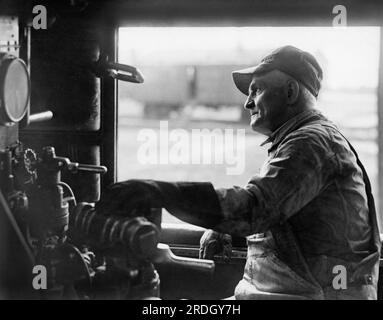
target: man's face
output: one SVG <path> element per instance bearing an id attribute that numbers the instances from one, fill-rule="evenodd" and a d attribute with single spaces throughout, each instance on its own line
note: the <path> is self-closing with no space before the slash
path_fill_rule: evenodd
<path id="1" fill-rule="evenodd" d="M 251 121 L 250 119 L 250 124 L 253 130 L 268 136 L 276 129 L 286 121 L 287 111 L 285 88 L 285 82 L 273 71 L 261 76 L 254 76 L 249 88 L 249 95 L 244 107 L 250 111 Z"/>

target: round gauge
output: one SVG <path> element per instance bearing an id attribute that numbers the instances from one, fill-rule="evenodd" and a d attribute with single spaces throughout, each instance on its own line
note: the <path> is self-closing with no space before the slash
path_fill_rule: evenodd
<path id="1" fill-rule="evenodd" d="M 15 122 L 19 122 L 23 118 L 27 111 L 29 102 L 30 92 L 30 83 L 29 74 L 26 66 L 22 60 L 17 58 L 9 56 L 1 62 L 0 67 L 0 121 L 4 124 Z"/>

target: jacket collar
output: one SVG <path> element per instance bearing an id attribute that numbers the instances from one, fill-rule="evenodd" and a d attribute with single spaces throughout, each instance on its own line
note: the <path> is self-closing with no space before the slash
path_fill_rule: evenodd
<path id="1" fill-rule="evenodd" d="M 310 110 L 307 110 L 300 113 L 294 117 L 287 121 L 272 133 L 261 145 L 262 146 L 267 145 L 265 144 L 271 143 L 269 150 L 269 152 L 281 142 L 288 134 L 297 129 L 303 124 L 309 121 L 313 120 L 322 119 L 326 119 L 318 110 L 314 109 Z"/>

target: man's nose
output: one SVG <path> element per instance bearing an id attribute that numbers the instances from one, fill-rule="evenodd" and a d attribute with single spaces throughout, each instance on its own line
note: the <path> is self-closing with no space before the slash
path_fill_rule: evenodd
<path id="1" fill-rule="evenodd" d="M 250 110 L 255 108 L 255 103 L 253 99 L 249 96 L 246 101 L 244 105 L 245 110 L 246 109 L 249 109 Z"/>

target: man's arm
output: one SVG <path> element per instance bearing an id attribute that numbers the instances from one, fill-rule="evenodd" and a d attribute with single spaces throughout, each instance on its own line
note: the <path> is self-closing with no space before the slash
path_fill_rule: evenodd
<path id="1" fill-rule="evenodd" d="M 271 225 L 281 222 L 296 213 L 321 192 L 328 182 L 328 178 L 332 173 L 337 165 L 334 155 L 329 146 L 327 140 L 305 132 L 297 131 L 291 135 L 280 145 L 275 156 L 266 163 L 262 169 L 260 175 L 253 177 L 245 188 L 236 187 L 215 190 L 212 184 L 207 182 L 167 182 L 151 180 L 130 180 L 112 185 L 102 196 L 100 202 L 96 204 L 96 210 L 102 214 L 111 215 L 134 216 L 146 211 L 150 208 L 165 208 L 174 216 L 186 222 L 231 235 L 243 237 L 256 233 L 268 231 Z"/>
<path id="2" fill-rule="evenodd" d="M 174 216 L 188 223 L 211 229 L 223 220 L 222 212 L 218 197 L 212 184 L 208 182 L 170 182 L 151 180 L 143 180 L 133 179 L 113 184 L 104 192 L 100 200 L 96 205 L 96 209 L 97 213 L 105 215 L 124 216 L 133 216 L 144 215 L 149 212 L 149 208 L 165 208 Z"/>

